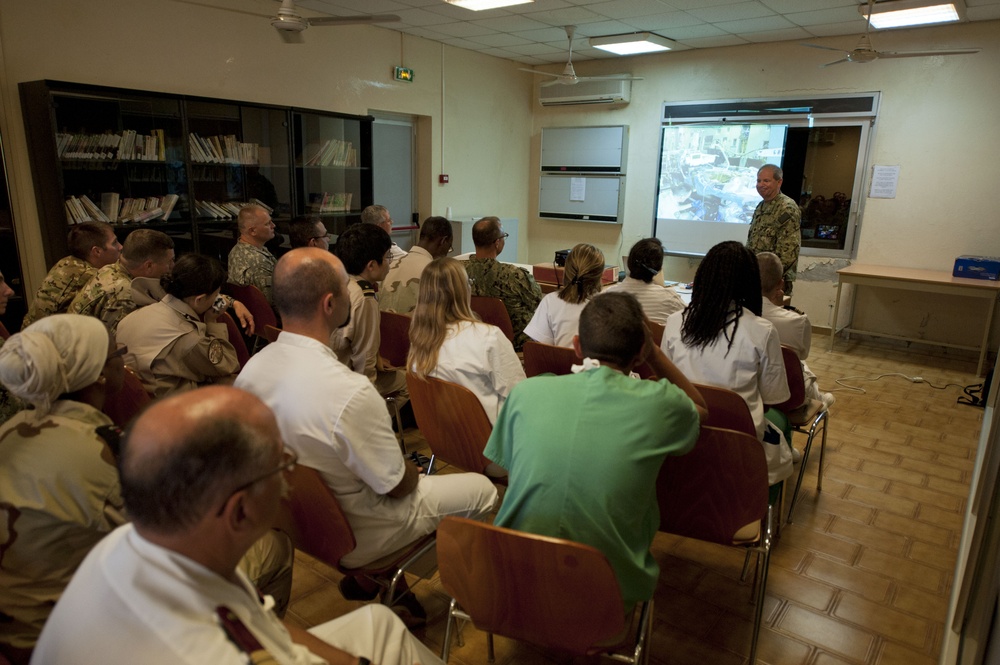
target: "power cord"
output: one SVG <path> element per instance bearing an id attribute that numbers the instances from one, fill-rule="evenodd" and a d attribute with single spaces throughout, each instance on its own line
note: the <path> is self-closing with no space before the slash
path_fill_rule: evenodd
<path id="1" fill-rule="evenodd" d="M 934 389 L 943 390 L 949 387 L 955 387 L 963 389 L 968 394 L 969 390 L 977 387 L 982 388 L 982 384 L 977 384 L 969 386 L 963 386 L 959 384 L 949 383 L 942 386 L 935 385 L 929 381 L 920 376 L 909 376 L 902 373 L 895 372 L 882 374 L 873 377 L 867 376 L 858 376 L 844 377 L 834 382 L 842 388 L 833 390 L 836 391 L 841 389 L 856 392 L 862 394 L 867 394 L 866 390 L 860 387 L 846 384 L 845 381 L 877 381 L 886 377 L 900 377 L 912 383 L 923 383 Z"/>

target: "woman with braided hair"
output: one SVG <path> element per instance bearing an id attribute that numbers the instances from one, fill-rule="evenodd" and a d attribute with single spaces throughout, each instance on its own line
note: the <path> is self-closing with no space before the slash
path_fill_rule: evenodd
<path id="1" fill-rule="evenodd" d="M 566 260 L 564 271 L 564 284 L 558 291 L 545 295 L 531 320 L 525 328 L 525 334 L 535 341 L 556 346 L 571 347 L 573 338 L 578 332 L 580 314 L 589 300 L 601 291 L 601 278 L 605 268 L 604 254 L 591 244 L 581 243 L 573 247 Z"/>
<path id="2" fill-rule="evenodd" d="M 762 303 L 759 268 L 755 255 L 740 242 L 726 241 L 711 248 L 696 271 L 691 303 L 684 311 L 672 314 L 667 320 L 661 346 L 665 354 L 692 382 L 725 388 L 740 394 L 747 403 L 768 462 L 769 484 L 776 484 L 790 475 L 792 470 L 792 451 L 780 429 L 765 418 L 765 404 L 783 403 L 790 396 L 777 332 L 771 322 L 761 317 Z"/>

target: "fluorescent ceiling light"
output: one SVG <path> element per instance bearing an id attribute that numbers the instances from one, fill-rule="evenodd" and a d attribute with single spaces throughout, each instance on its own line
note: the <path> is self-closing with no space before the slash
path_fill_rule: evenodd
<path id="1" fill-rule="evenodd" d="M 671 50 L 677 44 L 671 40 L 648 32 L 640 32 L 628 34 L 596 37 L 589 38 L 589 46 L 621 55 L 630 55 Z"/>
<path id="2" fill-rule="evenodd" d="M 531 3 L 535 0 L 445 0 L 445 2 L 471 10 L 478 11 L 516 5 Z"/>
<path id="3" fill-rule="evenodd" d="M 961 0 L 946 2 L 939 0 L 887 0 L 873 4 L 871 22 L 872 27 L 879 29 L 906 27 L 959 21 L 963 16 L 964 6 Z M 859 12 L 867 18 L 868 5 L 859 5 Z"/>

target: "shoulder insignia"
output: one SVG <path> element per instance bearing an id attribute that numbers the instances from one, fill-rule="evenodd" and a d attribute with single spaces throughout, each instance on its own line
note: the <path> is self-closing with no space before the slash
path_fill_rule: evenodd
<path id="1" fill-rule="evenodd" d="M 359 279 L 357 282 L 363 293 L 365 297 L 375 297 L 376 293 L 376 289 L 375 285 L 368 281 Z"/>

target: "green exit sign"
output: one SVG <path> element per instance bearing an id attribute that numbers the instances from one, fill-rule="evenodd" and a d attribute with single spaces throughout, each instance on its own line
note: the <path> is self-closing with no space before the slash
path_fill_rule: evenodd
<path id="1" fill-rule="evenodd" d="M 394 78 L 400 81 L 413 82 L 414 73 L 412 69 L 403 67 L 394 67 Z"/>

